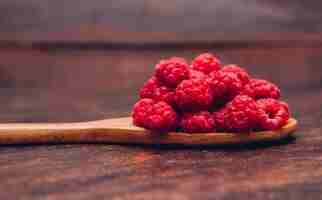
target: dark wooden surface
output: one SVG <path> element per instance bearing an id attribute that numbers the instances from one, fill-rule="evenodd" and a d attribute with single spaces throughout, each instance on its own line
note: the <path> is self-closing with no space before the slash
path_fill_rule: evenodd
<path id="1" fill-rule="evenodd" d="M 239 41 L 261 41 L 270 40 L 277 41 L 298 39 L 308 41 L 321 41 L 322 30 L 321 13 L 322 3 L 318 1 L 288 0 L 281 1 L 275 0 L 266 1 L 262 0 L 205 0 L 201 2 L 193 0 L 175 0 L 171 1 L 147 0 L 111 0 L 107 1 L 95 0 L 90 1 L 86 0 L 73 1 L 57 0 L 31 0 L 27 1 L 17 0 L 1 0 L 0 5 L 0 40 L 5 41 L 29 43 L 34 42 L 55 42 L 59 41 L 70 42 L 104 42 L 109 43 L 113 42 L 140 43 L 179 42 Z"/>
<path id="2" fill-rule="evenodd" d="M 118 49 L 73 49 L 64 47 L 54 48 L 41 47 L 11 48 L 1 48 L 0 71 L 1 94 L 0 118 L 2 122 L 52 122 L 92 120 L 127 115 L 136 99 L 136 91 L 153 70 L 153 65 L 158 59 L 172 55 L 182 56 L 188 59 L 201 52 L 208 51 L 215 53 L 226 63 L 239 63 L 251 71 L 254 76 L 269 79 L 281 85 L 283 92 L 283 99 L 289 102 L 293 115 L 300 121 L 300 127 L 296 134 L 296 138 L 285 140 L 279 143 L 223 148 L 189 148 L 138 146 L 123 146 L 106 144 L 33 146 L 0 146 L 0 199 L 42 199 L 170 199 L 182 200 L 191 199 L 318 199 L 322 196 L 322 55 L 322 46 L 301 46 L 293 44 L 286 47 L 235 45 L 187 47 L 157 47 L 145 48 L 141 47 Z"/>

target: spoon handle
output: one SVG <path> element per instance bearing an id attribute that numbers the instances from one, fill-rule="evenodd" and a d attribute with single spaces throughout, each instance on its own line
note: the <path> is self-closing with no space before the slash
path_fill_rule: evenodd
<path id="1" fill-rule="evenodd" d="M 96 131 L 96 127 L 92 123 L 86 122 L 78 122 L 76 123 L 12 123 L 0 124 L 0 144 L 32 144 L 55 143 L 69 143 L 75 141 L 81 142 L 82 137 L 88 139 L 89 133 L 92 133 Z"/>

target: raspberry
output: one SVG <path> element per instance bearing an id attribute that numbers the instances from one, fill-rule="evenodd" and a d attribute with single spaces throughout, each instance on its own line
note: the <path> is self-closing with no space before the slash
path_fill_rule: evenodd
<path id="1" fill-rule="evenodd" d="M 249 83 L 246 85 L 241 93 L 242 94 L 247 95 L 255 99 L 268 98 L 279 99 L 280 97 L 280 89 L 274 84 L 268 81 L 260 79 L 251 79 Z"/>
<path id="2" fill-rule="evenodd" d="M 221 71 L 226 72 L 231 72 L 236 74 L 238 78 L 242 81 L 244 85 L 248 83 L 250 79 L 250 75 L 248 74 L 246 70 L 239 66 L 231 64 L 232 65 L 227 65 L 222 68 Z"/>
<path id="3" fill-rule="evenodd" d="M 217 71 L 219 72 L 212 72 L 210 75 L 214 94 L 214 98 L 217 102 L 217 104 L 219 103 L 221 104 L 227 102 L 231 100 L 242 91 L 243 87 L 243 83 L 242 82 L 237 76 L 235 73 L 229 72 Z"/>
<path id="4" fill-rule="evenodd" d="M 214 113 L 213 116 L 215 120 L 215 123 L 218 129 L 222 131 L 239 132 L 248 132 L 252 130 L 256 127 L 257 123 L 257 119 L 259 111 L 255 100 L 248 96 L 244 95 L 238 95 L 223 108 L 219 111 Z"/>
<path id="5" fill-rule="evenodd" d="M 207 111 L 199 111 L 201 112 L 193 113 L 184 113 L 180 123 L 180 125 L 184 132 L 194 133 L 199 132 L 199 133 L 206 132 L 210 132 L 214 131 L 215 127 L 215 123 L 213 118 L 211 114 Z"/>
<path id="6" fill-rule="evenodd" d="M 166 131 L 173 130 L 176 128 L 177 122 L 177 116 L 176 112 L 172 109 L 172 107 L 165 102 L 162 101 L 158 102 L 152 99 L 145 98 L 140 100 L 134 105 L 132 113 L 133 123 L 134 125 L 142 127 L 156 131 Z"/>
<path id="7" fill-rule="evenodd" d="M 173 89 L 171 89 L 165 86 L 161 85 L 160 81 L 155 77 L 152 77 L 147 81 L 141 89 L 140 92 L 140 98 L 149 98 L 153 99 L 157 101 L 164 101 L 169 104 L 172 105 L 174 105 L 174 93 Z"/>
<path id="8" fill-rule="evenodd" d="M 215 122 L 217 131 L 225 131 L 226 128 L 225 121 L 226 123 L 225 118 L 226 110 L 223 108 L 218 111 L 214 112 L 213 113 L 213 118 Z"/>
<path id="9" fill-rule="evenodd" d="M 156 131 L 162 131 L 182 130 L 189 133 L 218 131 L 242 133 L 253 131 L 266 130 L 274 130 L 280 128 L 286 124 L 290 116 L 287 103 L 276 100 L 280 98 L 280 89 L 274 84 L 265 80 L 259 79 L 252 79 L 245 69 L 237 65 L 226 65 L 221 70 L 221 63 L 215 56 L 209 53 L 204 53 L 196 57 L 192 62 L 190 68 L 185 59 L 178 57 L 172 57 L 165 60 L 161 60 L 155 67 L 155 73 L 143 86 L 140 90 L 140 99 L 134 106 L 132 112 L 133 124 L 142 127 Z"/>
<path id="10" fill-rule="evenodd" d="M 260 115 L 259 116 L 259 121 L 260 129 L 267 130 L 275 130 L 280 128 L 284 126 L 287 122 L 290 116 L 288 108 L 288 105 L 284 102 L 279 101 L 275 99 L 269 98 L 265 99 L 263 99 L 257 100 L 257 105 L 262 111 Z"/>
<path id="11" fill-rule="evenodd" d="M 190 79 L 201 78 L 206 78 L 206 75 L 203 73 L 202 72 L 190 69 Z"/>
<path id="12" fill-rule="evenodd" d="M 155 67 L 155 73 L 156 77 L 160 80 L 166 85 L 170 87 L 176 87 L 182 80 L 189 79 L 189 72 L 188 65 L 184 59 L 176 57 L 172 57 L 172 58 L 165 60 L 161 60 Z"/>
<path id="13" fill-rule="evenodd" d="M 188 111 L 197 111 L 203 109 L 208 109 L 212 103 L 213 95 L 210 83 L 207 79 L 192 79 L 188 80 L 185 80 L 180 83 L 177 87 L 175 91 L 175 101 L 178 106 L 181 110 Z"/>
<path id="14" fill-rule="evenodd" d="M 205 54 L 201 54 L 198 56 L 193 60 L 191 65 L 192 69 L 203 72 L 203 73 L 208 74 L 214 71 L 218 71 L 220 68 L 220 61 L 213 55 L 209 53 L 203 53 Z"/>

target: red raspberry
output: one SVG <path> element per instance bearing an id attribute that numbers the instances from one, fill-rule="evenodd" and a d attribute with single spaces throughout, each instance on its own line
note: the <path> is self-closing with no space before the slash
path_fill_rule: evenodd
<path id="1" fill-rule="evenodd" d="M 182 80 L 189 79 L 189 70 L 188 65 L 184 59 L 182 58 L 175 57 L 165 60 L 161 60 L 155 67 L 155 73 L 156 77 L 160 80 L 166 85 L 170 87 L 176 87 Z"/>
<path id="2" fill-rule="evenodd" d="M 243 83 L 242 82 L 237 76 L 235 73 L 229 72 L 217 71 L 219 72 L 212 72 L 210 75 L 214 94 L 214 98 L 217 103 L 223 103 L 227 102 L 231 100 L 242 91 L 243 87 Z"/>
<path id="3" fill-rule="evenodd" d="M 248 96 L 244 95 L 238 95 L 223 108 L 219 111 L 214 113 L 213 116 L 215 120 L 215 123 L 218 129 L 222 131 L 237 132 L 248 132 L 255 129 L 257 124 L 257 119 L 259 111 L 255 100 Z"/>
<path id="4" fill-rule="evenodd" d="M 236 74 L 238 78 L 242 81 L 244 85 L 248 83 L 250 79 L 250 75 L 248 74 L 246 70 L 241 67 L 236 65 L 230 64 L 231 65 L 227 65 L 222 68 L 221 71 L 226 72 L 231 72 Z"/>
<path id="5" fill-rule="evenodd" d="M 214 71 L 218 71 L 220 68 L 220 61 L 213 55 L 209 53 L 203 53 L 205 54 L 201 54 L 198 56 L 193 60 L 191 65 L 192 69 L 203 72 L 203 73 L 208 74 Z"/>
<path id="6" fill-rule="evenodd" d="M 214 112 L 213 113 L 213 118 L 215 121 L 216 126 L 216 130 L 219 131 L 224 132 L 226 129 L 226 124 L 225 126 L 226 119 L 225 121 L 226 114 L 226 110 L 223 108 L 218 111 Z"/>
<path id="7" fill-rule="evenodd" d="M 266 98 L 280 99 L 280 89 L 274 84 L 268 81 L 260 79 L 251 79 L 249 83 L 246 85 L 241 93 L 242 94 L 247 95 L 255 99 Z"/>
<path id="8" fill-rule="evenodd" d="M 284 126 L 287 122 L 290 116 L 288 108 L 288 105 L 284 102 L 279 101 L 275 99 L 269 98 L 265 99 L 263 99 L 257 100 L 257 106 L 263 111 L 259 116 L 259 121 L 260 129 L 267 130 L 275 130 L 280 128 Z"/>
<path id="9" fill-rule="evenodd" d="M 165 102 L 162 101 L 158 102 L 152 99 L 145 98 L 140 100 L 134 105 L 132 113 L 133 123 L 134 125 L 138 126 L 157 131 L 166 131 L 173 130 L 176 128 L 177 122 L 177 116 L 176 112 L 172 109 L 172 107 Z"/>
<path id="10" fill-rule="evenodd" d="M 203 109 L 208 109 L 210 106 L 212 102 L 213 96 L 213 94 L 210 83 L 207 79 L 192 79 L 188 80 L 185 80 L 180 83 L 177 87 L 175 91 L 175 101 L 178 106 L 181 110 L 188 111 L 197 111 Z"/>
<path id="11" fill-rule="evenodd" d="M 180 123 L 180 125 L 184 132 L 194 133 L 199 132 L 199 133 L 206 132 L 213 132 L 215 128 L 215 123 L 213 118 L 211 114 L 207 111 L 199 111 L 201 112 L 193 113 L 184 113 Z"/>
<path id="12" fill-rule="evenodd" d="M 172 105 L 174 105 L 174 90 L 162 85 L 161 84 L 156 77 L 152 77 L 147 81 L 141 89 L 140 92 L 140 98 L 149 98 L 153 99 L 157 101 L 164 101 L 169 104 Z"/>
<path id="13" fill-rule="evenodd" d="M 206 78 L 206 75 L 203 73 L 202 72 L 190 69 L 190 79 L 201 78 Z"/>

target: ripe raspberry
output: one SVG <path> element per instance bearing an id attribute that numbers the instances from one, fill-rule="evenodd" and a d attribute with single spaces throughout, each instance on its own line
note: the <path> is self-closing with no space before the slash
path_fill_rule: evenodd
<path id="1" fill-rule="evenodd" d="M 140 92 L 140 98 L 149 98 L 153 99 L 157 101 L 164 101 L 169 104 L 173 106 L 174 104 L 174 90 L 162 85 L 159 80 L 155 77 L 154 76 L 148 80 L 141 89 Z"/>
<path id="2" fill-rule="evenodd" d="M 248 83 L 250 79 L 250 75 L 248 74 L 246 70 L 239 66 L 231 64 L 232 65 L 227 65 L 222 68 L 221 71 L 226 72 L 231 72 L 236 74 L 238 78 L 242 81 L 244 85 Z"/>
<path id="3" fill-rule="evenodd" d="M 268 98 L 279 99 L 280 97 L 280 89 L 274 84 L 268 81 L 260 79 L 251 79 L 249 83 L 246 85 L 241 93 L 242 94 L 247 95 L 255 99 Z"/>
<path id="4" fill-rule="evenodd" d="M 225 107 L 219 110 L 220 111 L 213 112 L 213 118 L 215 122 L 216 126 L 216 130 L 222 132 L 226 131 L 226 126 L 225 124 L 226 120 L 225 116 L 226 118 L 226 112 Z"/>
<path id="5" fill-rule="evenodd" d="M 237 76 L 235 73 L 229 72 L 217 71 L 219 72 L 211 72 L 210 77 L 212 84 L 214 94 L 214 98 L 216 102 L 221 104 L 227 102 L 231 100 L 242 91 L 243 87 L 243 83 L 242 82 Z"/>
<path id="6" fill-rule="evenodd" d="M 201 78 L 206 78 L 206 75 L 203 73 L 202 72 L 190 69 L 190 79 Z"/>
<path id="7" fill-rule="evenodd" d="M 275 130 L 280 128 L 284 126 L 287 122 L 290 116 L 288 108 L 288 105 L 284 102 L 279 101 L 275 99 L 269 98 L 265 99 L 263 99 L 257 100 L 257 105 L 262 112 L 260 113 L 259 117 L 259 121 L 260 129 L 267 130 Z"/>
<path id="8" fill-rule="evenodd" d="M 214 71 L 218 71 L 220 68 L 220 61 L 213 55 L 209 53 L 203 53 L 205 54 L 201 54 L 198 56 L 193 60 L 191 65 L 192 69 L 203 72 L 203 73 L 208 74 Z"/>
<path id="9" fill-rule="evenodd" d="M 258 113 L 259 111 L 256 102 L 251 97 L 243 95 L 238 95 L 223 108 L 219 111 L 214 113 L 213 116 L 215 120 L 215 123 L 218 129 L 222 131 L 239 132 L 248 132 L 256 128 L 257 122 Z"/>
<path id="10" fill-rule="evenodd" d="M 155 67 L 155 73 L 156 77 L 160 80 L 166 85 L 170 87 L 176 87 L 182 80 L 189 79 L 189 72 L 188 65 L 184 59 L 176 57 L 172 57 L 172 58 L 165 60 L 161 60 Z"/>
<path id="11" fill-rule="evenodd" d="M 176 113 L 172 108 L 172 107 L 165 102 L 162 101 L 158 102 L 152 99 L 145 98 L 140 100 L 134 105 L 132 113 L 133 123 L 134 125 L 138 126 L 157 131 L 166 131 L 173 130 L 176 128 L 177 122 L 177 117 Z"/>
<path id="12" fill-rule="evenodd" d="M 210 83 L 207 79 L 192 79 L 188 80 L 185 80 L 180 83 L 177 87 L 175 91 L 175 101 L 178 106 L 181 110 L 188 111 L 197 111 L 203 109 L 208 109 L 210 106 L 212 102 L 213 96 L 213 94 Z"/>
<path id="13" fill-rule="evenodd" d="M 199 133 L 206 132 L 210 132 L 214 131 L 215 127 L 215 123 L 213 118 L 211 114 L 207 111 L 199 111 L 201 112 L 193 113 L 184 113 L 180 123 L 180 127 L 182 128 L 184 132 L 194 133 L 199 132 Z"/>

